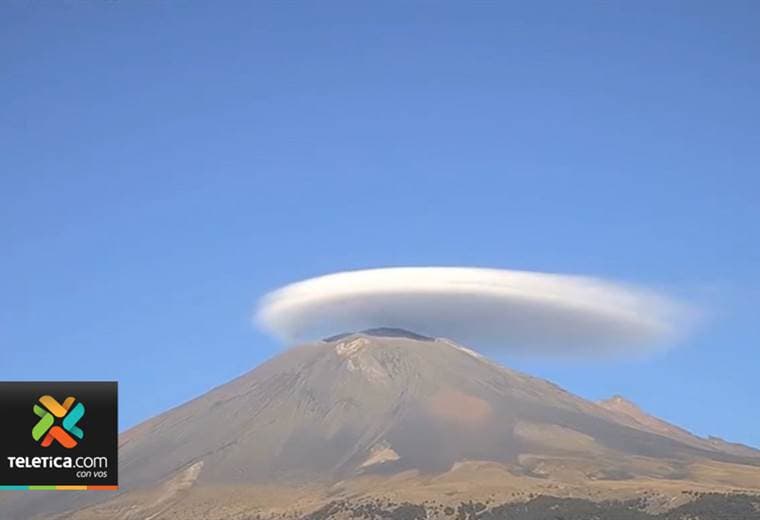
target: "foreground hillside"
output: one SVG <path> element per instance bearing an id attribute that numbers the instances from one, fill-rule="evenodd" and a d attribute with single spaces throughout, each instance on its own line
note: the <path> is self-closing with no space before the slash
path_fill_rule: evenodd
<path id="1" fill-rule="evenodd" d="M 347 502 L 331 502 L 304 517 L 305 520 L 321 520 L 345 518 L 404 520 L 424 520 L 432 518 L 440 518 L 452 520 L 584 520 L 595 519 L 628 520 L 749 520 L 760 518 L 760 496 L 707 494 L 699 496 L 694 500 L 661 513 L 650 513 L 646 511 L 648 504 L 647 497 L 625 501 L 609 501 L 595 502 L 587 500 L 538 496 L 525 502 L 498 504 L 468 501 L 446 506 L 434 503 L 414 504 L 410 503 L 392 504 L 373 502 L 358 504 Z"/>

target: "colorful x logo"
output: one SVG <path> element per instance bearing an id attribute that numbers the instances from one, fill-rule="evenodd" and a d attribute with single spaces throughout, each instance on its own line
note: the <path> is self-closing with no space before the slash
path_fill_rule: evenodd
<path id="1" fill-rule="evenodd" d="M 42 406 L 35 404 L 32 410 L 40 419 L 32 429 L 32 436 L 36 442 L 41 440 L 41 447 L 49 447 L 55 439 L 64 448 L 74 448 L 78 443 L 76 439 L 83 439 L 84 433 L 81 428 L 77 426 L 78 421 L 84 416 L 85 408 L 81 401 L 75 405 L 75 397 L 67 397 L 61 405 L 53 396 L 45 395 L 38 399 Z M 61 419 L 62 427 L 55 424 L 56 418 Z"/>

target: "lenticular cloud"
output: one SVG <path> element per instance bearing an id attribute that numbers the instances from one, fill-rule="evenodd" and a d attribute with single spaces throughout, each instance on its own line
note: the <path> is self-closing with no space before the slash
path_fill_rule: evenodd
<path id="1" fill-rule="evenodd" d="M 312 340 L 340 333 L 380 327 L 402 328 L 424 335 L 448 338 L 485 351 L 507 351 L 517 353 L 560 356 L 634 354 L 673 344 L 683 332 L 688 309 L 665 296 L 643 289 L 595 278 L 530 272 L 475 268 L 409 267 L 342 272 L 310 279 L 286 286 L 266 295 L 260 304 L 256 318 L 262 328 L 285 341 Z"/>

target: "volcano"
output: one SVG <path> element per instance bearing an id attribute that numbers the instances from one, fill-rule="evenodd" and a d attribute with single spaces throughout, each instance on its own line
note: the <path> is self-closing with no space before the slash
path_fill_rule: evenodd
<path id="1" fill-rule="evenodd" d="M 573 395 L 552 383 L 504 367 L 467 348 L 446 339 L 426 337 L 399 329 L 373 329 L 294 347 L 234 380 L 124 432 L 119 439 L 120 492 L 0 495 L 1 518 L 54 518 L 93 519 L 228 518 L 373 517 L 374 508 L 428 518 L 459 513 L 462 504 L 482 504 L 479 514 L 540 499 L 570 500 L 585 504 L 627 504 L 648 517 L 686 506 L 700 496 L 745 497 L 750 508 L 760 492 L 760 451 L 714 438 L 702 438 L 647 414 L 620 396 L 598 404 Z"/>

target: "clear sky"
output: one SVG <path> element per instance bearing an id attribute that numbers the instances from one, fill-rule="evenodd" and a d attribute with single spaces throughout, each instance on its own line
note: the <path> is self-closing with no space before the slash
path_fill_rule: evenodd
<path id="1" fill-rule="evenodd" d="M 707 316 L 700 330 L 678 348 L 646 360 L 552 362 L 505 358 L 500 361 L 548 378 L 592 400 L 620 393 L 657 415 L 694 431 L 760 446 L 760 3 L 732 2 L 293 2 L 2 2 L 0 16 L 0 379 L 118 379 L 122 430 L 239 375 L 275 354 L 281 346 L 253 328 L 250 316 L 258 297 L 274 287 L 307 277 L 345 269 L 400 265 L 467 265 L 596 275 L 652 286 L 698 305 Z"/>

